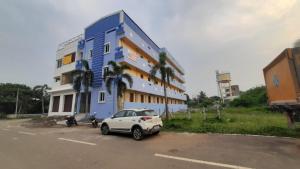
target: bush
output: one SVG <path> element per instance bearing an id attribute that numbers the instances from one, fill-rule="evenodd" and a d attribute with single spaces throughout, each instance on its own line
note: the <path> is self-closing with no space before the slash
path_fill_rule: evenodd
<path id="1" fill-rule="evenodd" d="M 230 106 L 237 107 L 247 107 L 258 106 L 267 105 L 267 97 L 266 90 L 265 86 L 262 86 L 258 87 L 252 88 L 246 91 L 247 92 L 242 92 L 239 98 L 237 98 L 230 102 Z"/>

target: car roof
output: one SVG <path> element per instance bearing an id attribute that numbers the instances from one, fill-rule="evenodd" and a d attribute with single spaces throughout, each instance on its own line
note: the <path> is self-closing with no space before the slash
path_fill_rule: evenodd
<path id="1" fill-rule="evenodd" d="M 151 109 L 147 109 L 141 108 L 143 109 L 124 109 L 122 110 L 129 111 L 127 110 L 134 111 L 148 111 L 146 110 L 150 111 L 154 111 Z"/>

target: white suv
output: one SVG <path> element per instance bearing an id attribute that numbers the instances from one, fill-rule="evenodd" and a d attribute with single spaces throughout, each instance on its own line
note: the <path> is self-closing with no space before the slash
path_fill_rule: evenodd
<path id="1" fill-rule="evenodd" d="M 134 139 L 136 140 L 140 140 L 142 139 L 144 135 L 151 134 L 157 134 L 161 131 L 160 130 L 163 125 L 162 121 L 158 114 L 153 111 L 154 110 L 144 109 L 126 109 L 117 113 L 111 117 L 109 118 L 104 119 L 102 123 L 100 128 L 103 135 L 107 135 L 111 132 L 132 133 Z"/>

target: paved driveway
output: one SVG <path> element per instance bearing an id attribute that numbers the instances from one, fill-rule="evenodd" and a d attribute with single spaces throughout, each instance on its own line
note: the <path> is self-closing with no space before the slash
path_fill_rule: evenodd
<path id="1" fill-rule="evenodd" d="M 25 128 L 20 125 L 20 121 L 1 121 L 0 122 L 0 168 L 7 169 L 51 169 L 55 168 L 78 169 L 93 169 L 97 168 L 102 169 L 151 169 L 155 168 L 168 169 L 181 169 L 185 168 L 194 169 L 200 169 L 244 168 L 279 169 L 285 168 L 292 169 L 300 169 L 300 140 L 298 139 L 267 137 L 243 136 L 233 135 L 173 133 L 167 133 L 163 132 L 157 136 L 153 137 L 148 137 L 142 141 L 134 141 L 130 136 L 122 135 L 115 135 L 103 136 L 99 134 L 99 130 L 85 126 L 81 126 L 72 128 Z"/>

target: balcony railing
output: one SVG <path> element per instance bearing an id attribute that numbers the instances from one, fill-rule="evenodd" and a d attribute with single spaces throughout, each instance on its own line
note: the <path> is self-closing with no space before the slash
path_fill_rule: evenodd
<path id="1" fill-rule="evenodd" d="M 116 50 L 116 52 L 115 57 L 116 61 L 121 62 L 126 62 L 126 63 L 131 65 L 145 72 L 150 73 L 151 69 L 152 69 L 152 65 L 151 65 L 144 59 L 143 59 L 139 56 L 134 56 L 129 53 L 127 49 L 122 47 L 118 47 Z M 179 82 L 174 80 L 174 81 L 169 82 L 173 85 L 185 91 L 185 88 L 182 83 Z M 159 72 L 156 75 L 157 78 L 161 79 L 161 76 Z M 177 74 L 176 76 L 178 77 Z"/>

